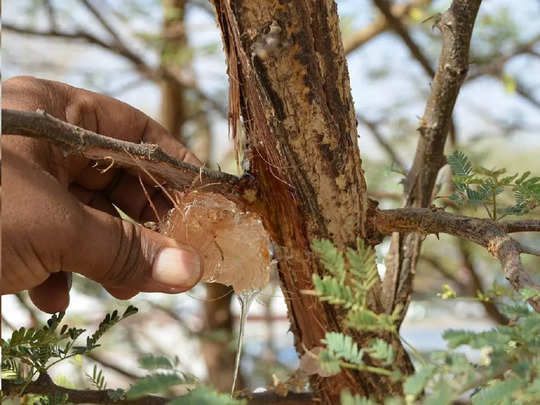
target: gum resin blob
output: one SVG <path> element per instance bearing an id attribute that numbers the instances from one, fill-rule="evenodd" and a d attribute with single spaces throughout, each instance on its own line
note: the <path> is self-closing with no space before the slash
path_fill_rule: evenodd
<path id="1" fill-rule="evenodd" d="M 199 252 L 203 260 L 203 274 L 202 281 L 219 283 L 232 286 L 236 293 L 248 290 L 261 290 L 267 285 L 272 265 L 272 258 L 270 253 L 271 243 L 269 236 L 263 226 L 260 216 L 252 212 L 247 212 L 238 208 L 237 204 L 216 193 L 193 191 L 188 193 L 176 193 L 175 198 L 175 207 L 170 213 L 165 225 L 164 233 L 180 243 L 190 245 Z"/>

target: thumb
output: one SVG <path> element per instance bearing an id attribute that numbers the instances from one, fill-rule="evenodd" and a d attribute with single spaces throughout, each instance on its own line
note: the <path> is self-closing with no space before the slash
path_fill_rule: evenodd
<path id="1" fill-rule="evenodd" d="M 176 293 L 186 291 L 195 285 L 201 277 L 201 259 L 195 250 L 188 246 L 179 244 L 173 240 L 129 221 L 123 220 L 98 210 L 85 206 L 85 232 L 79 232 L 77 249 L 71 249 L 64 257 L 64 268 L 81 274 L 100 283 L 106 287 L 113 289 L 117 288 L 147 292 L 159 292 Z"/>

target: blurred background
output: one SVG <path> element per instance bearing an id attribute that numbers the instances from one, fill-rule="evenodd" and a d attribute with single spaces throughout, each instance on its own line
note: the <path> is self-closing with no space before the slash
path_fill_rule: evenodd
<path id="1" fill-rule="evenodd" d="M 21 74 L 57 80 L 115 97 L 138 108 L 163 124 L 211 167 L 238 174 L 231 142 L 227 135 L 227 75 L 221 40 L 212 5 L 204 0 L 23 0 L 3 2 L 2 51 L 2 81 Z M 419 134 L 416 130 L 430 89 L 430 68 L 434 70 L 440 50 L 440 35 L 429 18 L 446 9 L 451 1 L 406 0 L 393 2 L 393 13 L 406 25 L 408 34 L 421 50 L 421 55 L 413 56 L 401 36 L 396 35 L 371 1 L 343 0 L 337 1 L 344 44 L 348 58 L 351 84 L 358 120 L 359 143 L 370 194 L 386 208 L 401 206 L 403 171 L 410 168 Z M 458 148 L 468 154 L 475 164 L 490 168 L 506 168 L 510 174 L 529 170 L 540 175 L 540 1 L 485 0 L 481 7 L 471 45 L 470 72 L 457 101 L 447 152 Z M 182 295 L 140 294 L 130 302 L 140 311 L 110 333 L 90 359 L 78 360 L 53 372 L 57 382 L 90 387 L 86 374 L 96 362 L 104 371 L 110 387 L 125 387 L 140 373 L 136 359 L 145 352 L 179 357 L 182 369 L 226 392 L 231 388 L 235 338 L 238 328 L 239 306 L 230 289 L 219 285 L 200 285 Z M 494 305 L 466 299 L 490 288 L 494 281 L 506 285 L 498 263 L 485 250 L 443 234 L 438 240 L 430 235 L 425 242 L 416 277 L 414 298 L 401 331 L 402 337 L 422 353 L 444 348 L 441 332 L 446 328 L 485 329 L 505 321 Z M 277 275 L 260 295 L 249 313 L 240 385 L 250 389 L 270 386 L 285 379 L 299 366 Z M 125 308 L 129 303 L 116 300 L 97 284 L 75 276 L 67 318 L 75 326 L 94 330 L 107 311 Z M 2 337 L 7 338 L 15 327 L 33 325 L 48 318 L 33 307 L 25 293 L 2 297 Z M 436 296 L 443 284 L 449 284 L 463 299 L 447 302 Z M 536 277 L 540 277 L 540 258 L 524 255 L 524 263 Z M 440 172 L 441 196 L 448 196 L 449 173 L 446 167 Z M 519 236 L 530 246 L 540 246 L 540 235 L 526 234 Z M 383 259 L 389 243 L 378 246 L 380 272 L 384 273 Z M 460 210 L 465 214 L 485 217 L 484 211 Z"/>

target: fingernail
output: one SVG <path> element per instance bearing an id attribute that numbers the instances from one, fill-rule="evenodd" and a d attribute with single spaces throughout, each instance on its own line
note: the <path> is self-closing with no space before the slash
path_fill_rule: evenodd
<path id="1" fill-rule="evenodd" d="M 164 248 L 158 255 L 153 265 L 153 271 L 152 276 L 155 281 L 175 287 L 181 287 L 190 288 L 199 280 L 201 271 L 200 257 L 194 250 L 171 248 Z"/>

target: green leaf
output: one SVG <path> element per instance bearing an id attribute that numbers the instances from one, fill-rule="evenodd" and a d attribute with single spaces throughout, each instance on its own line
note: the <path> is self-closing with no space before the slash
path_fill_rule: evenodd
<path id="1" fill-rule="evenodd" d="M 345 262 L 343 253 L 338 250 L 328 239 L 322 239 L 318 240 L 316 239 L 312 241 L 312 248 L 314 252 L 318 254 L 325 269 L 338 279 L 339 282 L 343 282 L 345 277 Z"/>
<path id="2" fill-rule="evenodd" d="M 355 296 L 351 287 L 339 282 L 336 278 L 329 276 L 324 276 L 322 279 L 315 273 L 312 278 L 316 293 L 322 301 L 326 301 L 334 305 L 339 305 L 348 308 L 361 303 L 360 297 L 357 293 Z"/>
<path id="3" fill-rule="evenodd" d="M 99 390 L 105 390 L 107 386 L 107 384 L 103 375 L 102 369 L 98 369 L 97 365 L 94 365 L 92 373 L 92 375 L 88 374 L 86 374 L 86 375 L 95 387 Z"/>
<path id="4" fill-rule="evenodd" d="M 404 385 L 404 394 L 409 395 L 418 396 L 424 389 L 428 382 L 435 373 L 435 366 L 431 365 L 428 365 L 415 372 L 416 373 L 408 377 Z"/>
<path id="5" fill-rule="evenodd" d="M 444 300 L 456 298 L 456 294 L 454 290 L 447 284 L 443 284 L 442 287 L 442 291 L 439 293 L 436 294 L 441 297 Z"/>
<path id="6" fill-rule="evenodd" d="M 500 404 L 503 399 L 511 399 L 513 393 L 524 385 L 524 382 L 521 378 L 515 377 L 505 380 L 498 380 L 491 385 L 481 390 L 472 397 L 472 401 L 473 405 L 493 405 Z"/>
<path id="7" fill-rule="evenodd" d="M 122 315 L 122 319 L 124 319 L 128 317 L 137 313 L 138 312 L 138 308 L 134 307 L 136 306 L 129 305 L 126 309 Z"/>
<path id="8" fill-rule="evenodd" d="M 474 333 L 463 330 L 445 330 L 442 336 L 444 340 L 446 340 L 449 347 L 451 348 L 455 348 L 462 345 L 470 343 L 473 338 Z"/>
<path id="9" fill-rule="evenodd" d="M 135 382 L 126 393 L 126 399 L 135 399 L 151 393 L 162 393 L 170 387 L 176 385 L 182 384 L 186 381 L 179 375 L 171 373 L 158 373 L 144 377 L 137 380 Z"/>
<path id="10" fill-rule="evenodd" d="M 394 332 L 395 330 L 394 318 L 392 315 L 384 314 L 378 314 L 368 309 L 359 308 L 361 309 L 351 309 L 347 314 L 345 322 L 347 326 L 358 330 L 373 331 L 384 330 Z"/>
<path id="11" fill-rule="evenodd" d="M 327 345 L 325 350 L 329 352 L 332 359 L 341 359 L 350 363 L 358 365 L 363 365 L 363 352 L 354 341 L 351 336 L 345 335 L 341 333 L 331 332 L 327 332 L 322 342 Z"/>
<path id="12" fill-rule="evenodd" d="M 246 405 L 248 401 L 242 400 L 237 400 L 230 397 L 230 395 L 218 393 L 210 388 L 201 386 L 196 388 L 188 394 L 177 398 L 168 403 L 168 405 L 239 405 Z"/>
<path id="13" fill-rule="evenodd" d="M 322 369 L 329 375 L 333 375 L 338 374 L 341 370 L 341 361 L 335 357 L 333 353 L 329 351 L 325 350 L 319 353 L 319 363 Z"/>
<path id="14" fill-rule="evenodd" d="M 464 177 L 469 176 L 472 170 L 472 166 L 467 156 L 463 152 L 456 150 L 447 158 L 449 166 L 450 166 L 453 172 L 457 176 Z"/>
<path id="15" fill-rule="evenodd" d="M 357 248 L 356 250 L 349 248 L 347 250 L 347 259 L 350 266 L 349 271 L 353 277 L 351 281 L 359 289 L 366 292 L 369 291 L 378 280 L 378 274 L 377 270 L 374 250 L 365 246 L 362 239 L 358 238 L 357 241 Z"/>
<path id="16" fill-rule="evenodd" d="M 532 287 L 525 287 L 519 291 L 520 296 L 525 300 L 534 299 L 536 299 L 540 298 L 540 291 Z"/>
<path id="17" fill-rule="evenodd" d="M 434 389 L 434 393 L 432 394 L 424 400 L 423 405 L 448 405 L 452 403 L 452 392 L 450 387 L 447 382 L 443 380 L 438 384 L 436 389 Z"/>
<path id="18" fill-rule="evenodd" d="M 530 175 L 531 173 L 530 171 L 526 171 L 514 182 L 518 185 L 519 185 L 525 181 Z"/>
<path id="19" fill-rule="evenodd" d="M 384 365 L 391 365 L 394 361 L 394 352 L 392 346 L 385 341 L 379 338 L 372 340 L 371 344 L 367 351 L 372 358 L 382 361 Z"/>
<path id="20" fill-rule="evenodd" d="M 170 360 L 164 356 L 156 356 L 150 354 L 142 356 L 138 359 L 139 366 L 145 370 L 152 371 L 160 369 L 165 370 L 170 370 L 174 368 L 174 367 Z"/>
<path id="21" fill-rule="evenodd" d="M 360 397 L 358 394 L 352 395 L 349 391 L 345 390 L 341 391 L 340 399 L 341 405 L 377 405 L 377 402 L 370 399 L 364 397 Z"/>

